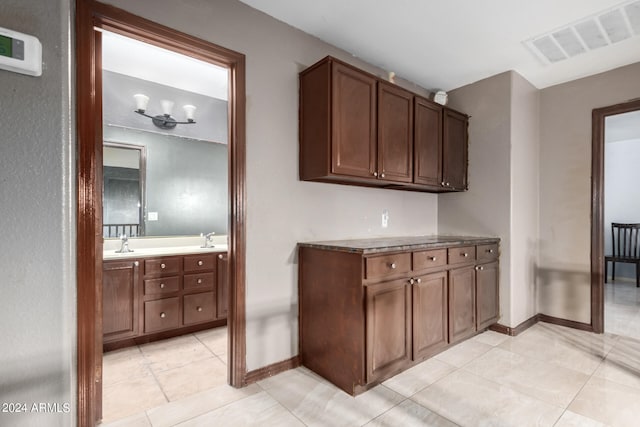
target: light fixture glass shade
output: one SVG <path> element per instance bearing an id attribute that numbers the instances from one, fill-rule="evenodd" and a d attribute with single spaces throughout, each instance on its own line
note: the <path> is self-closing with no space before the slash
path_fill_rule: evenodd
<path id="1" fill-rule="evenodd" d="M 174 102 L 169 100 L 161 100 L 161 105 L 162 111 L 164 115 L 171 115 L 174 104 Z"/>
<path id="2" fill-rule="evenodd" d="M 184 105 L 183 108 L 186 117 L 188 121 L 193 121 L 195 117 L 195 112 L 197 108 L 193 105 Z"/>
<path id="3" fill-rule="evenodd" d="M 134 96 L 136 103 L 136 109 L 141 111 L 145 111 L 147 108 L 149 97 L 143 94 L 135 94 Z"/>

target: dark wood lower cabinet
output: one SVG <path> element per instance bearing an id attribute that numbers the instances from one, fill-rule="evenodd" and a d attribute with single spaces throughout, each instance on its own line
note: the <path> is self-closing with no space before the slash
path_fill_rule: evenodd
<path id="1" fill-rule="evenodd" d="M 104 260 L 103 268 L 103 350 L 107 351 L 204 329 L 225 325 L 227 313 L 227 283 L 226 253 L 209 253 L 143 258 L 134 258 L 126 260 Z"/>
<path id="2" fill-rule="evenodd" d="M 415 243 L 415 247 L 395 241 L 387 247 L 384 239 L 371 240 L 371 248 L 362 240 L 338 244 L 334 242 L 299 243 L 299 310 L 300 356 L 302 364 L 332 382 L 346 392 L 355 395 L 445 349 L 450 345 L 472 336 L 498 321 L 498 240 L 489 238 L 455 238 L 425 238 L 430 243 Z"/>
<path id="3" fill-rule="evenodd" d="M 128 338 L 138 335 L 139 328 L 138 315 L 139 271 L 139 262 L 134 260 L 128 261 L 115 261 L 104 264 L 103 273 L 103 332 L 105 341 Z"/>
<path id="4" fill-rule="evenodd" d="M 499 273 L 498 262 L 492 262 L 487 264 L 483 264 L 476 267 L 476 287 L 477 291 L 476 314 L 477 329 L 481 330 L 497 322 L 499 315 L 499 291 L 498 286 L 499 282 L 498 277 Z"/>
<path id="5" fill-rule="evenodd" d="M 449 271 L 449 342 L 454 343 L 473 335 L 476 331 L 475 316 L 475 266 L 468 266 L 466 267 L 454 269 Z"/>
<path id="6" fill-rule="evenodd" d="M 418 276 L 412 287 L 413 323 L 413 359 L 419 359 L 433 355 L 447 346 L 449 341 L 448 332 L 448 276 L 446 271 Z"/>
<path id="7" fill-rule="evenodd" d="M 379 284 L 366 286 L 366 315 L 367 333 L 366 337 L 367 359 L 367 381 L 370 382 L 402 369 L 411 358 L 411 297 L 409 288 L 406 280 L 397 280 Z"/>

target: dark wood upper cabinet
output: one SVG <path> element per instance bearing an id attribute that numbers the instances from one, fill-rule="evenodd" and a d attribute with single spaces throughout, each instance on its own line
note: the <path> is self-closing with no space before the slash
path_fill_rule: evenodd
<path id="1" fill-rule="evenodd" d="M 381 180 L 412 183 L 413 177 L 413 94 L 394 85 L 383 82 L 378 82 L 378 115 L 377 119 L 378 131 L 378 176 Z"/>
<path id="2" fill-rule="evenodd" d="M 443 180 L 446 187 L 452 190 L 467 190 L 467 185 L 468 142 L 468 116 L 449 109 L 445 107 L 443 117 Z"/>
<path id="3" fill-rule="evenodd" d="M 443 111 L 442 106 L 436 104 L 421 97 L 415 97 L 414 167 L 414 183 L 436 187 L 440 187 L 442 182 L 442 124 Z"/>
<path id="4" fill-rule="evenodd" d="M 467 116 L 420 97 L 411 92 L 331 57 L 327 57 L 300 73 L 300 116 L 299 127 L 300 149 L 300 179 L 305 180 L 432 192 L 462 191 L 467 189 Z"/>

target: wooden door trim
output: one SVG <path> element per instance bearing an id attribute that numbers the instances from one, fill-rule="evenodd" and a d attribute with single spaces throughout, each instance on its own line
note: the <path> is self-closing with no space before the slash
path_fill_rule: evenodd
<path id="1" fill-rule="evenodd" d="M 606 107 L 592 110 L 592 168 L 591 191 L 591 326 L 594 332 L 599 333 L 604 332 L 604 226 L 604 161 L 605 143 L 604 138 L 605 120 L 607 116 L 640 110 L 640 99 L 637 99 Z"/>
<path id="2" fill-rule="evenodd" d="M 100 409 L 94 404 L 97 391 L 96 379 L 100 380 L 102 374 L 94 368 L 103 351 L 95 344 L 99 338 L 99 312 L 101 293 L 102 244 L 101 215 L 101 159 L 102 151 L 101 94 L 97 71 L 101 67 L 95 54 L 100 38 L 95 36 L 94 27 L 101 28 L 226 67 L 230 70 L 229 119 L 229 183 L 230 205 L 229 250 L 229 339 L 228 346 L 229 356 L 228 379 L 231 385 L 241 388 L 246 382 L 245 263 L 246 216 L 245 115 L 246 104 L 245 85 L 245 55 L 235 52 L 131 14 L 121 9 L 91 0 L 76 0 L 76 84 L 78 156 L 77 163 L 77 369 L 78 426 L 93 426 Z"/>

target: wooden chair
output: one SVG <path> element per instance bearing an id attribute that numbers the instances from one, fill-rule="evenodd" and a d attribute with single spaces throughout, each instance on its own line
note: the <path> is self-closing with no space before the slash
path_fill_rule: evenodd
<path id="1" fill-rule="evenodd" d="M 605 282 L 607 278 L 607 272 L 608 262 L 612 261 L 612 281 L 615 280 L 615 262 L 636 264 L 636 286 L 640 288 L 640 224 L 636 223 L 632 224 L 616 223 L 612 223 L 612 250 L 613 254 L 605 256 Z"/>

